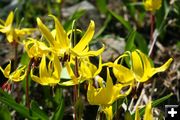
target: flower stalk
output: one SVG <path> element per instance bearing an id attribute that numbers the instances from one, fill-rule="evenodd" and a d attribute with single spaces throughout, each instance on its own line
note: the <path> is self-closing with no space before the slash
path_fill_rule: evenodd
<path id="1" fill-rule="evenodd" d="M 26 76 L 26 107 L 29 108 L 30 108 L 30 104 L 29 93 L 29 81 L 28 77 L 31 69 L 31 66 L 34 60 L 34 58 L 31 58 L 29 62 Z"/>
<path id="2" fill-rule="evenodd" d="M 153 13 L 151 11 L 150 13 L 150 49 L 148 54 L 149 56 L 153 56 L 153 49 L 155 44 L 155 40 L 153 36 L 154 32 L 154 27 L 155 17 Z"/>

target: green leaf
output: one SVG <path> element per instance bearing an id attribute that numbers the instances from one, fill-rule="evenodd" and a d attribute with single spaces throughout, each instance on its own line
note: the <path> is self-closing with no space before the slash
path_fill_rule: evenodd
<path id="1" fill-rule="evenodd" d="M 107 11 L 107 0 L 96 0 L 96 3 L 97 7 L 101 13 L 106 13 Z"/>
<path id="2" fill-rule="evenodd" d="M 62 98 L 59 105 L 58 106 L 55 112 L 54 113 L 53 118 L 52 116 L 52 120 L 62 120 L 63 119 L 64 111 L 64 99 Z"/>
<path id="3" fill-rule="evenodd" d="M 167 2 L 168 1 L 162 1 L 162 5 L 161 9 L 156 12 L 156 25 L 158 30 L 159 30 L 160 32 L 165 24 L 166 19 L 167 21 L 167 17 L 170 11 L 170 8 Z"/>
<path id="4" fill-rule="evenodd" d="M 148 46 L 146 41 L 142 35 L 140 33 L 136 32 L 136 35 L 135 42 L 137 45 L 138 49 L 139 49 L 143 52 L 147 54 L 148 52 Z"/>
<path id="5" fill-rule="evenodd" d="M 81 119 L 83 115 L 84 107 L 83 101 L 81 97 L 79 97 L 76 102 L 75 104 L 75 108 L 77 120 L 80 120 Z"/>
<path id="6" fill-rule="evenodd" d="M 20 63 L 23 65 L 27 65 L 28 67 L 28 64 L 30 60 L 30 59 L 27 54 L 27 52 L 24 52 L 21 57 Z"/>
<path id="7" fill-rule="evenodd" d="M 158 105 L 162 103 L 166 100 L 170 98 L 173 94 L 171 93 L 167 95 L 154 101 L 152 101 L 152 107 L 156 107 Z M 145 106 L 139 110 L 139 112 L 141 116 L 141 118 L 144 114 L 145 110 Z M 134 114 L 133 112 L 132 117 L 135 118 L 135 113 Z"/>
<path id="8" fill-rule="evenodd" d="M 165 36 L 166 30 L 166 29 L 169 24 L 167 24 L 167 22 L 168 18 L 167 20 L 168 14 L 169 14 L 171 9 L 170 8 L 167 2 L 168 1 L 164 1 L 164 0 L 162 2 L 162 6 L 160 10 L 157 11 L 155 15 L 156 17 L 156 22 L 155 20 L 156 24 L 156 28 L 158 35 L 157 33 L 157 38 L 160 34 L 160 38 L 161 36 L 162 38 Z"/>
<path id="9" fill-rule="evenodd" d="M 3 120 L 11 120 L 11 115 L 7 107 L 5 106 L 1 106 L 0 109 L 0 119 Z"/>
<path id="10" fill-rule="evenodd" d="M 13 97 L 9 94 L 1 89 L 0 90 L 0 96 L 2 97 L 6 97 L 8 99 L 13 99 Z"/>
<path id="11" fill-rule="evenodd" d="M 134 49 L 135 48 L 134 39 L 135 41 L 136 31 L 132 30 L 134 31 L 130 32 L 129 36 L 128 36 L 125 48 L 125 51 L 130 51 Z"/>
<path id="12" fill-rule="evenodd" d="M 125 112 L 125 116 L 124 120 L 133 120 L 131 115 L 129 111 L 128 110 Z"/>
<path id="13" fill-rule="evenodd" d="M 70 17 L 69 18 L 65 23 L 64 26 L 65 30 L 71 30 L 72 28 L 72 24 L 75 19 L 76 21 L 83 16 L 86 12 L 85 10 L 80 10 L 78 11 L 77 11 Z"/>
<path id="14" fill-rule="evenodd" d="M 94 39 L 95 39 L 103 33 L 103 32 L 106 28 L 108 24 L 112 18 L 111 14 L 108 14 L 106 19 L 103 25 L 97 33 L 95 34 Z"/>
<path id="15" fill-rule="evenodd" d="M 57 86 L 55 93 L 54 97 L 53 97 L 55 102 L 58 104 L 60 104 L 63 94 L 62 90 L 64 90 L 62 88 L 58 87 Z"/>
<path id="16" fill-rule="evenodd" d="M 121 16 L 110 10 L 109 11 L 112 15 L 113 16 L 125 27 L 128 31 L 132 31 L 132 28 L 129 22 L 127 21 Z"/>
<path id="17" fill-rule="evenodd" d="M 137 48 L 144 52 L 144 53 L 148 53 L 148 47 L 146 41 L 142 35 L 139 33 L 137 31 L 135 37 L 136 35 L 134 43 L 135 42 L 137 44 Z M 128 30 L 130 32 L 134 31 L 132 27 L 128 21 L 127 21 L 121 16 L 110 10 L 109 11 L 112 15 L 113 16 Z"/>
<path id="18" fill-rule="evenodd" d="M 119 99 L 112 104 L 113 117 L 114 116 L 119 113 L 118 112 L 118 111 L 122 105 L 125 100 L 125 98 L 121 98 Z"/>
<path id="19" fill-rule="evenodd" d="M 36 103 L 38 102 L 32 101 L 31 104 L 31 109 L 30 109 L 32 112 L 32 116 L 35 116 L 43 120 L 48 120 L 48 116 L 45 114 L 47 113 L 45 113 L 40 109 L 38 104 Z"/>
<path id="20" fill-rule="evenodd" d="M 22 105 L 17 103 L 12 99 L 7 98 L 0 96 L 0 101 L 5 104 L 9 106 L 15 110 L 19 113 L 24 117 L 32 120 L 38 119 L 39 118 L 35 117 L 30 116 L 29 111 L 27 108 Z"/>

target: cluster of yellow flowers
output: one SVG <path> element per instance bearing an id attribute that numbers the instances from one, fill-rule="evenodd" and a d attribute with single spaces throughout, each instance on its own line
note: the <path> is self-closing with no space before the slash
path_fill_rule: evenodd
<path id="1" fill-rule="evenodd" d="M 37 18 L 37 24 L 40 31 L 44 39 L 38 39 L 30 38 L 22 43 L 28 55 L 34 62 L 31 69 L 30 74 L 32 80 L 42 85 L 56 86 L 54 85 L 70 86 L 80 84 L 85 81 L 88 83 L 87 98 L 90 104 L 95 105 L 99 105 L 102 111 L 106 114 L 108 119 L 112 119 L 112 104 L 119 98 L 127 96 L 131 91 L 133 86 L 137 86 L 137 82 L 145 82 L 155 74 L 159 72 L 165 71 L 169 66 L 172 61 L 171 57 L 165 64 L 158 68 L 154 68 L 148 56 L 139 50 L 137 49 L 131 52 L 127 51 L 119 57 L 113 62 L 102 63 L 101 53 L 104 51 L 104 46 L 98 50 L 92 52 L 89 48 L 89 44 L 93 37 L 95 29 L 95 23 L 91 20 L 87 30 L 78 42 L 74 44 L 73 35 L 76 31 L 82 33 L 81 30 L 72 28 L 72 30 L 66 32 L 61 24 L 55 16 L 51 15 L 49 16 L 53 18 L 55 24 L 55 28 L 52 31 L 46 27 L 40 19 L 41 18 Z M 12 27 L 13 16 L 14 16 L 12 11 L 8 17 L 4 24 L 0 25 L 0 32 L 6 33 L 7 39 L 10 43 L 15 40 L 17 42 L 19 42 L 17 38 L 32 32 L 33 29 L 26 28 L 22 29 L 17 29 Z M 15 82 L 23 80 L 27 73 L 26 66 L 20 67 L 10 74 L 11 68 L 11 61 L 4 69 L 0 68 L 6 78 L 10 80 Z M 66 69 L 71 79 L 66 81 L 62 81 L 61 78 L 62 69 Z M 91 63 L 89 57 L 91 56 L 99 56 L 99 63 L 98 67 Z M 104 66 L 107 70 L 107 75 L 105 81 L 99 74 Z M 129 67 L 124 66 L 121 64 L 126 58 L 129 59 Z M 112 74 L 114 74 L 116 81 L 114 84 L 110 73 L 110 69 L 112 69 Z M 124 87 L 128 88 L 126 91 L 122 91 Z M 34 64 L 38 62 L 38 60 L 40 64 Z M 38 74 L 34 71 L 38 70 Z"/>

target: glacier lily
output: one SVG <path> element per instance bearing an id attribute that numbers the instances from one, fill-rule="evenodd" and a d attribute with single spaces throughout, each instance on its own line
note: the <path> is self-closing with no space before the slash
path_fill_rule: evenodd
<path id="1" fill-rule="evenodd" d="M 123 57 L 128 57 L 129 53 L 127 52 L 117 58 L 114 62 L 114 64 L 112 64 L 113 70 L 113 72 L 115 76 L 117 79 L 117 81 L 121 83 L 122 84 L 129 84 L 133 82 L 134 80 L 134 76 L 132 70 L 129 69 L 129 68 L 122 66 L 124 65 L 118 64 L 119 60 L 125 58 Z"/>
<path id="2" fill-rule="evenodd" d="M 144 6 L 147 11 L 149 11 L 153 12 L 159 9 L 160 9 L 160 8 L 162 4 L 162 0 L 145 0 L 144 2 Z"/>
<path id="3" fill-rule="evenodd" d="M 95 26 L 94 21 L 91 20 L 88 28 L 84 35 L 77 44 L 73 47 L 71 43 L 72 42 L 68 37 L 68 35 L 59 21 L 55 16 L 51 15 L 50 16 L 54 18 L 55 24 L 55 31 L 52 33 L 42 22 L 38 17 L 37 19 L 37 23 L 40 30 L 43 35 L 50 45 L 50 46 L 56 55 L 63 57 L 65 53 L 69 55 L 71 53 L 75 55 L 76 56 L 96 56 L 103 52 L 104 48 L 104 47 L 96 51 L 89 51 L 88 46 L 89 42 L 92 40 L 94 34 L 94 30 Z"/>
<path id="4" fill-rule="evenodd" d="M 48 66 L 47 68 L 46 65 L 46 57 L 47 56 L 43 55 L 39 66 L 39 77 L 33 74 L 34 69 L 35 68 L 31 69 L 31 76 L 32 80 L 33 80 L 38 83 L 42 85 L 48 85 L 53 86 L 60 82 L 60 78 L 61 70 L 62 67 L 59 60 L 57 56 L 53 56 L 53 59 L 49 61 Z"/>
<path id="5" fill-rule="evenodd" d="M 22 81 L 25 77 L 26 75 L 26 69 L 25 71 L 26 67 L 27 66 L 22 66 L 16 69 L 14 72 L 10 73 L 11 71 L 11 62 L 9 62 L 9 63 L 4 70 L 3 70 L 1 66 L 0 65 L 0 69 L 5 77 L 9 79 L 7 80 L 10 80 L 16 82 Z"/>
<path id="6" fill-rule="evenodd" d="M 26 28 L 18 29 L 13 27 L 13 25 L 14 13 L 11 11 L 8 16 L 6 20 L 7 21 L 0 20 L 1 21 L 0 28 L 0 32 L 5 33 L 7 38 L 8 42 L 11 43 L 14 41 L 15 41 L 17 42 L 20 36 L 21 37 L 27 35 L 31 33 L 36 29 L 32 28 Z"/>
<path id="7" fill-rule="evenodd" d="M 90 61 L 88 57 L 84 57 L 79 59 L 80 63 L 80 65 L 78 65 L 78 72 L 80 76 L 77 77 L 73 71 L 71 67 L 72 65 L 75 66 L 75 63 L 71 58 L 70 62 L 66 62 L 65 65 L 66 68 L 71 78 L 71 80 L 67 80 L 69 81 L 59 83 L 59 85 L 68 86 L 70 86 L 78 84 L 84 82 L 85 80 L 89 80 L 92 79 L 97 76 L 100 72 L 102 68 L 102 60 L 101 55 L 99 59 L 99 64 L 98 68 L 90 62 Z"/>
<path id="8" fill-rule="evenodd" d="M 46 54 L 47 55 L 50 51 L 50 49 L 45 45 L 46 44 L 42 42 L 32 38 L 27 39 L 29 40 L 23 41 L 24 47 L 27 53 L 30 58 L 36 58 L 40 57 L 40 58 L 44 55 L 42 54 Z"/>
<path id="9" fill-rule="evenodd" d="M 121 97 L 125 97 L 126 96 L 130 93 L 131 89 L 131 87 L 129 87 L 129 88 L 125 93 L 121 93 L 122 88 L 123 88 L 130 85 L 125 85 L 117 83 L 114 86 L 112 79 L 110 75 L 109 68 L 107 68 L 107 72 L 106 85 L 104 85 L 103 80 L 101 77 L 96 78 L 98 81 L 100 86 L 99 88 L 95 88 L 92 80 L 90 81 L 89 82 L 88 88 L 87 95 L 88 102 L 92 105 L 100 105 L 101 111 L 104 111 L 108 119 L 111 120 L 113 116 L 112 114 L 111 107 L 113 106 L 111 106 L 115 101 Z"/>
<path id="10" fill-rule="evenodd" d="M 170 65 L 173 59 L 171 58 L 163 65 L 160 67 L 154 68 L 151 64 L 150 59 L 146 56 L 148 55 L 146 55 L 139 50 L 134 50 L 136 51 L 133 51 L 131 55 L 132 63 L 132 68 L 134 75 L 135 79 L 139 82 L 145 82 L 155 74 L 159 72 L 164 72 Z"/>

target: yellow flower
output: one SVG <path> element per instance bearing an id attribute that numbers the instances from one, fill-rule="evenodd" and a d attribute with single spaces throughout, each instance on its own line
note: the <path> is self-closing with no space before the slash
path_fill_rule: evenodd
<path id="1" fill-rule="evenodd" d="M 44 53 L 45 54 L 49 54 L 47 53 L 51 51 L 50 50 L 45 44 L 45 43 L 42 42 L 34 39 L 33 38 L 29 38 L 29 40 L 23 42 L 24 44 L 25 49 L 29 57 L 31 58 L 35 57 L 34 58 L 42 57 Z"/>
<path id="2" fill-rule="evenodd" d="M 91 20 L 91 21 L 87 30 L 84 35 L 77 44 L 73 47 L 71 43 L 72 42 L 68 37 L 68 35 L 59 21 L 55 16 L 51 15 L 50 16 L 54 18 L 55 24 L 55 30 L 52 34 L 50 31 L 42 22 L 38 17 L 37 19 L 37 23 L 40 30 L 43 35 L 48 42 L 49 42 L 50 46 L 58 56 L 64 56 L 64 54 L 68 54 L 72 53 L 77 56 L 90 56 L 99 55 L 102 51 L 103 53 L 104 47 L 96 51 L 89 51 L 88 46 L 89 43 L 92 39 L 94 34 L 94 30 L 95 26 L 94 21 Z"/>
<path id="3" fill-rule="evenodd" d="M 171 63 L 173 59 L 171 58 L 163 65 L 160 67 L 155 68 L 152 66 L 150 61 L 148 57 L 143 53 L 139 50 L 134 50 L 136 51 L 133 51 L 131 55 L 132 63 L 132 69 L 134 73 L 135 79 L 139 82 L 144 82 L 148 80 L 150 78 L 155 74 L 159 72 L 163 72 L 168 68 Z"/>
<path id="4" fill-rule="evenodd" d="M 144 117 L 144 120 L 153 120 L 152 110 L 152 106 L 151 103 L 153 102 L 149 101 L 147 105 L 146 105 Z"/>
<path id="5" fill-rule="evenodd" d="M 35 29 L 31 28 L 27 28 L 19 29 L 14 28 L 13 25 L 14 13 L 11 11 L 8 16 L 6 20 L 7 21 L 0 20 L 2 24 L 2 26 L 0 23 L 0 32 L 5 33 L 7 38 L 8 42 L 11 43 L 14 41 L 18 42 L 16 41 L 18 41 L 18 37 L 21 37 L 28 34 L 32 33 Z"/>
<path id="6" fill-rule="evenodd" d="M 117 79 L 117 81 L 123 84 L 128 84 L 134 81 L 134 76 L 132 70 L 129 69 L 129 68 L 122 66 L 124 65 L 118 64 L 119 60 L 125 57 L 128 57 L 128 53 L 124 53 L 124 54 L 120 56 L 115 60 L 114 64 L 112 64 L 113 70 L 113 72 L 115 76 Z"/>
<path id="7" fill-rule="evenodd" d="M 25 70 L 26 66 L 24 66 L 17 68 L 14 72 L 10 73 L 11 71 L 11 61 L 6 67 L 3 71 L 2 67 L 0 67 L 0 69 L 6 78 L 8 78 L 8 80 L 11 80 L 15 82 L 18 82 L 24 79 L 26 75 L 26 71 Z"/>
<path id="8" fill-rule="evenodd" d="M 42 59 L 39 66 L 39 77 L 33 74 L 34 69 L 31 70 L 31 76 L 32 80 L 33 80 L 38 83 L 42 85 L 48 85 L 53 86 L 60 82 L 60 80 L 61 68 L 62 68 L 59 60 L 57 56 L 53 56 L 53 59 L 49 61 L 48 66 L 47 68 L 46 65 L 46 56 L 44 55 L 43 54 Z"/>
<path id="9" fill-rule="evenodd" d="M 101 84 L 100 88 L 96 88 L 93 86 L 93 82 L 91 81 L 89 81 L 88 89 L 87 94 L 87 98 L 90 104 L 95 105 L 110 105 L 115 101 L 121 97 L 127 96 L 130 92 L 131 91 L 131 87 L 129 87 L 129 89 L 124 93 L 119 92 L 125 87 L 129 85 L 124 85 L 117 83 L 114 85 L 113 86 L 113 82 L 109 72 L 109 70 L 107 67 L 107 73 L 106 84 L 104 87 L 103 79 L 100 77 L 97 78 L 100 84 Z"/>
<path id="10" fill-rule="evenodd" d="M 162 0 L 145 0 L 144 2 L 144 6 L 147 11 L 155 12 L 153 11 L 160 9 L 162 2 Z"/>
<path id="11" fill-rule="evenodd" d="M 125 97 L 126 96 L 130 93 L 132 88 L 131 85 L 130 86 L 127 91 L 126 91 L 123 93 L 121 93 L 122 88 L 129 86 L 129 85 L 125 85 L 117 83 L 114 86 L 112 79 L 110 75 L 109 68 L 107 68 L 107 73 L 106 84 L 103 79 L 99 76 L 94 77 L 94 78 L 98 83 L 98 85 L 94 86 L 97 83 L 95 83 L 91 80 L 89 80 L 87 95 L 88 102 L 92 105 L 99 105 L 100 107 L 100 111 L 102 111 L 106 114 L 106 118 L 109 120 L 112 120 L 113 116 L 112 109 L 112 105 L 115 101 L 121 97 Z"/>
<path id="12" fill-rule="evenodd" d="M 68 86 L 70 86 L 78 84 L 84 82 L 85 80 L 89 80 L 92 79 L 99 74 L 102 68 L 102 59 L 100 55 L 99 62 L 99 66 L 98 68 L 90 62 L 89 58 L 88 57 L 80 58 L 79 61 L 80 64 L 78 64 L 78 72 L 79 76 L 77 78 L 74 72 L 73 71 L 71 66 L 73 66 L 74 69 L 75 65 L 75 63 L 72 58 L 69 62 L 65 63 L 65 66 L 71 78 L 71 80 L 67 80 L 69 81 L 59 83 L 59 85 Z"/>

